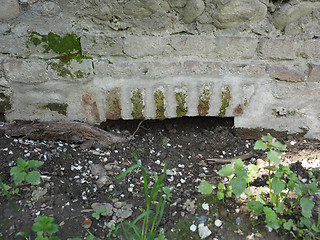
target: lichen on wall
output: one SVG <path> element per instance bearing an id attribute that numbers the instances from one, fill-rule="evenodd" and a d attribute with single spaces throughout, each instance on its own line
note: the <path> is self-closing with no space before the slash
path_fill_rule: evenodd
<path id="1" fill-rule="evenodd" d="M 166 118 L 165 111 L 166 113 L 165 100 L 165 96 L 162 90 L 158 89 L 154 92 L 154 99 L 156 107 L 156 118 L 159 119 L 164 119 Z"/>
<path id="2" fill-rule="evenodd" d="M 177 103 L 176 110 L 177 117 L 182 117 L 186 115 L 188 111 L 187 102 L 187 91 L 184 89 L 178 89 L 177 91 L 176 89 L 175 98 Z"/>
<path id="3" fill-rule="evenodd" d="M 140 89 L 136 89 L 132 91 L 131 101 L 133 106 L 133 108 L 131 114 L 134 119 L 143 119 L 145 118 L 143 112 L 145 107 L 144 103 L 144 99 L 142 90 Z"/>
<path id="4" fill-rule="evenodd" d="M 218 116 L 221 117 L 225 117 L 227 108 L 229 107 L 231 99 L 231 95 L 230 88 L 229 86 L 226 86 L 221 93 L 221 105 Z"/>
<path id="5" fill-rule="evenodd" d="M 206 116 L 208 113 L 210 107 L 209 104 L 211 95 L 211 91 L 207 85 L 206 87 L 204 87 L 199 97 L 198 110 L 198 111 L 199 116 Z"/>

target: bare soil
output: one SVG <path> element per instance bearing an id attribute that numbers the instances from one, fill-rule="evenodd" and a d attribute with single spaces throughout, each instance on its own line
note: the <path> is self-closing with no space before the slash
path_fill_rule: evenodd
<path id="1" fill-rule="evenodd" d="M 107 239 L 110 225 L 125 217 L 132 222 L 145 206 L 142 185 L 141 172 L 135 171 L 119 180 L 113 182 L 110 180 L 136 163 L 132 155 L 138 148 L 143 150 L 137 153 L 139 159 L 150 175 L 152 171 L 161 174 L 166 161 L 168 170 L 165 185 L 173 188 L 172 202 L 167 204 L 160 226 L 165 231 L 167 239 L 200 239 L 198 231 L 192 232 L 189 226 L 204 223 L 212 232 L 208 239 L 293 239 L 291 233 L 279 232 L 268 233 L 263 225 L 254 226 L 249 220 L 249 214 L 236 198 L 229 198 L 224 201 L 217 201 L 213 195 L 205 196 L 198 193 L 198 186 L 204 179 L 216 185 L 222 179 L 217 173 L 224 164 L 212 162 L 210 159 L 228 159 L 247 154 L 253 154 L 245 163 L 256 163 L 258 159 L 266 159 L 265 153 L 253 151 L 254 142 L 267 132 L 241 131 L 233 129 L 233 119 L 201 118 L 184 118 L 160 121 L 118 121 L 102 124 L 101 128 L 129 138 L 126 142 L 113 144 L 104 149 L 95 148 L 85 149 L 84 145 L 80 146 L 67 141 L 28 140 L 22 137 L 12 138 L 4 134 L 0 134 L 0 177 L 4 183 L 14 188 L 19 188 L 19 193 L 12 196 L 20 211 L 15 212 L 4 195 L 0 195 L 0 231 L 3 235 L 1 239 L 22 239 L 21 234 L 25 231 L 33 240 L 35 236 L 31 229 L 37 216 L 53 216 L 59 227 L 58 235 L 62 240 L 77 237 L 84 239 L 88 234 L 87 229 L 83 227 L 84 220 L 91 220 L 90 232 L 98 238 Z M 320 141 L 305 139 L 300 134 L 292 135 L 272 132 L 278 139 L 287 146 L 288 150 L 283 157 L 283 163 L 291 165 L 291 169 L 303 179 L 308 177 L 308 169 L 320 166 Z M 28 160 L 39 160 L 45 163 L 38 169 L 41 173 L 41 183 L 37 185 L 23 183 L 15 187 L 9 171 L 16 163 L 18 157 Z M 94 203 L 104 207 L 108 202 L 114 208 L 109 216 L 101 216 L 99 221 L 92 217 Z M 261 176 L 256 182 L 256 186 L 265 184 L 266 176 Z M 202 208 L 203 203 L 209 203 L 209 211 Z M 215 220 L 222 220 L 222 226 L 216 226 Z M 97 184 L 97 180 L 103 178 L 105 182 Z M 318 201 L 314 213 L 319 211 Z M 150 188 L 154 182 L 150 176 Z"/>

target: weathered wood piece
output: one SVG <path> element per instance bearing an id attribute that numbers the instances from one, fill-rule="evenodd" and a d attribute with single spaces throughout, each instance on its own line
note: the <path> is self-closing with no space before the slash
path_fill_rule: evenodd
<path id="1" fill-rule="evenodd" d="M 0 126 L 0 131 L 3 131 L 7 135 L 14 137 L 19 137 L 24 136 L 30 139 L 55 140 L 60 140 L 67 141 L 75 143 L 94 142 L 105 147 L 109 145 L 114 143 L 123 142 L 127 141 L 127 138 L 108 132 L 94 126 L 79 122 L 36 122 L 38 123 L 18 124 L 5 124 L 2 126 Z"/>
<path id="2" fill-rule="evenodd" d="M 217 163 L 222 164 L 229 163 L 234 159 L 239 159 L 244 160 L 249 159 L 255 156 L 254 154 L 249 153 L 247 154 L 246 154 L 238 156 L 231 158 L 224 159 L 216 158 L 210 159 L 206 159 L 206 162 L 207 160 L 209 164 L 213 164 Z"/>

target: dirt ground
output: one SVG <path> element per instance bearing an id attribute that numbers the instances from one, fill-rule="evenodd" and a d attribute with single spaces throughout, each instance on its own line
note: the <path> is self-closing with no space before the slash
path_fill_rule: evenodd
<path id="1" fill-rule="evenodd" d="M 12 138 L 2 133 L 0 137 L 0 177 L 4 183 L 20 191 L 12 196 L 20 210 L 15 213 L 4 195 L 0 195 L 0 235 L 0 239 L 25 239 L 20 235 L 28 235 L 32 240 L 36 237 L 31 228 L 37 216 L 53 216 L 59 227 L 58 236 L 62 239 L 70 239 L 76 237 L 83 239 L 88 235 L 87 229 L 82 226 L 87 219 L 92 221 L 89 231 L 98 238 L 105 239 L 112 224 L 117 225 L 121 218 L 132 222 L 141 212 L 141 208 L 145 208 L 142 186 L 143 186 L 141 171 L 135 171 L 121 179 L 113 182 L 110 180 L 136 163 L 132 155 L 138 148 L 143 150 L 137 153 L 139 159 L 149 174 L 156 172 L 160 175 L 166 161 L 167 169 L 166 186 L 173 187 L 171 201 L 166 206 L 164 215 L 159 227 L 164 229 L 167 239 L 200 239 L 198 231 L 192 232 L 189 226 L 204 223 L 212 233 L 205 239 L 287 239 L 291 239 L 290 234 L 284 237 L 283 233 L 267 232 L 263 226 L 253 227 L 245 210 L 233 197 L 222 201 L 215 201 L 213 196 L 206 197 L 198 193 L 198 186 L 204 179 L 216 185 L 221 179 L 217 173 L 224 164 L 214 163 L 209 159 L 228 159 L 247 154 L 253 154 L 246 162 L 254 163 L 266 157 L 264 153 L 253 151 L 255 140 L 260 138 L 263 132 L 241 131 L 233 129 L 233 119 L 201 118 L 183 118 L 159 121 L 144 121 L 139 125 L 140 121 L 119 121 L 106 123 L 101 126 L 106 130 L 128 137 L 135 132 L 133 138 L 125 142 L 113 144 L 105 149 L 94 148 L 88 149 L 70 142 L 39 140 L 31 140 L 23 138 Z M 281 133 L 272 133 L 290 150 L 282 156 L 283 164 L 291 164 L 291 169 L 303 179 L 308 177 L 308 169 L 320 166 L 320 141 L 304 139 L 302 135 L 288 135 Z M 45 163 L 38 169 L 41 173 L 41 183 L 37 185 L 23 183 L 15 187 L 9 170 L 15 165 L 18 157 L 28 160 L 39 160 Z M 98 220 L 92 217 L 93 210 L 102 207 L 112 208 L 109 213 Z M 255 182 L 259 185 L 265 184 L 265 175 Z M 203 209 L 203 203 L 209 203 L 209 210 Z M 150 176 L 150 187 L 155 182 Z M 216 220 L 220 220 L 222 224 L 217 224 Z M 319 211 L 318 204 L 315 209 Z"/>

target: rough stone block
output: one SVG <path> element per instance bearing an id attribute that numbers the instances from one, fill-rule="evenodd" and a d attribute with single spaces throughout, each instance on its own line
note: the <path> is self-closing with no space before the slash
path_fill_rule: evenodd
<path id="1" fill-rule="evenodd" d="M 215 37 L 213 36 L 203 36 L 181 35 L 175 35 L 177 36 L 173 36 L 168 39 L 170 46 L 175 50 L 171 53 L 174 55 L 189 56 L 209 56 L 213 54 L 215 47 Z"/>
<path id="2" fill-rule="evenodd" d="M 0 33 L 0 53 L 7 54 L 13 56 L 18 56 L 23 57 L 27 55 L 29 50 L 27 49 L 26 44 L 27 40 L 27 36 L 18 36 L 12 33 L 4 33 L 2 36 Z"/>
<path id="3" fill-rule="evenodd" d="M 187 2 L 183 12 L 183 21 L 186 23 L 192 23 L 196 18 L 202 14 L 205 8 L 205 5 L 203 0 L 189 0 Z"/>
<path id="4" fill-rule="evenodd" d="M 254 57 L 256 53 L 256 51 L 258 44 L 258 40 L 257 38 L 245 37 L 225 37 L 221 36 L 216 38 L 216 54 L 222 59 L 229 59 L 234 60 L 245 59 L 249 59 Z"/>
<path id="5" fill-rule="evenodd" d="M 19 14 L 20 10 L 19 8 L 19 4 L 18 0 L 3 0 L 1 1 L 0 14 L 0 20 L 10 20 L 8 19 L 16 18 Z"/>
<path id="6" fill-rule="evenodd" d="M 12 60 L 7 60 L 3 62 L 4 70 L 6 77 L 9 81 L 10 82 L 22 82 L 26 83 L 39 82 L 44 82 L 49 80 L 50 78 L 46 71 L 47 65 L 45 61 L 37 60 L 39 61 L 23 60 L 18 60 L 10 59 Z"/>
<path id="7" fill-rule="evenodd" d="M 315 58 L 320 59 L 320 40 L 316 39 L 315 40 L 311 40 L 305 41 L 302 50 L 301 55 L 306 58 Z"/>
<path id="8" fill-rule="evenodd" d="M 284 66 L 268 66 L 267 69 L 267 71 L 271 77 L 277 80 L 292 82 L 300 82 L 305 80 L 305 75 L 302 73 Z"/>
<path id="9" fill-rule="evenodd" d="M 86 94 L 82 96 L 82 101 L 84 113 L 86 120 L 86 122 L 93 124 L 95 123 L 99 123 L 100 121 L 100 117 L 97 105 L 97 103 L 93 94 Z"/>
<path id="10" fill-rule="evenodd" d="M 320 66 L 319 64 L 315 64 L 312 63 L 308 64 L 309 68 L 309 72 L 307 81 L 312 82 L 320 82 Z"/>
<path id="11" fill-rule="evenodd" d="M 260 51 L 263 58 L 267 58 L 281 60 L 292 60 L 297 58 L 300 42 L 298 41 L 289 40 L 281 39 L 264 39 L 261 43 Z"/>
<path id="12" fill-rule="evenodd" d="M 264 4 L 259 1 L 255 0 L 233 0 L 229 1 L 218 10 L 214 17 L 214 23 L 216 27 L 222 29 L 235 27 L 247 21 L 262 21 L 265 17 L 267 12 L 267 8 Z"/>
<path id="13" fill-rule="evenodd" d="M 140 37 L 134 36 L 130 37 L 128 37 L 124 39 L 124 53 L 133 58 L 137 58 L 149 56 L 166 55 L 172 51 L 172 49 L 168 44 L 168 42 L 166 38 L 150 36 L 142 36 Z"/>
<path id="14" fill-rule="evenodd" d="M 105 35 L 100 35 L 86 34 L 82 36 L 81 36 L 80 40 L 83 54 L 89 56 L 93 55 L 104 56 L 116 56 L 123 55 L 122 51 L 123 49 L 123 43 L 121 39 L 121 38 Z"/>
<path id="15" fill-rule="evenodd" d="M 218 74 L 224 70 L 224 67 L 222 63 L 216 62 L 198 61 L 193 61 L 189 60 L 191 61 L 185 61 L 183 65 L 184 68 L 187 73 L 204 74 L 216 73 Z"/>
<path id="16" fill-rule="evenodd" d="M 261 76 L 265 75 L 266 71 L 266 65 L 262 63 L 250 64 L 240 64 L 228 63 L 224 65 L 227 72 L 228 71 L 232 73 L 236 73 L 245 74 L 251 76 L 261 77 Z"/>

